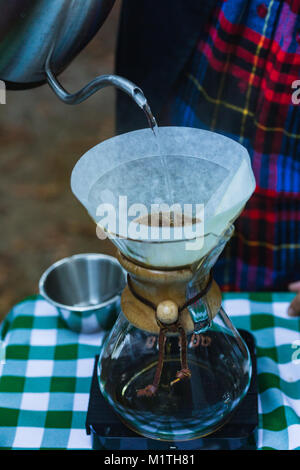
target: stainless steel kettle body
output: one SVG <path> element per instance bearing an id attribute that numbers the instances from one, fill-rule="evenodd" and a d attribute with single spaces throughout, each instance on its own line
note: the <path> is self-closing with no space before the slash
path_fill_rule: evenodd
<path id="1" fill-rule="evenodd" d="M 54 74 L 60 73 L 88 43 L 94 36 L 102 25 L 116 0 L 0 0 L 0 78 L 6 82 L 7 86 L 16 85 L 21 88 L 44 82 L 47 78 L 45 67 L 47 59 L 51 53 L 51 69 Z"/>
<path id="2" fill-rule="evenodd" d="M 156 123 L 142 91 L 136 85 L 125 78 L 110 74 L 97 77 L 80 90 L 72 94 L 67 92 L 56 77 L 89 42 L 99 30 L 114 4 L 116 0 L 0 0 L 0 79 L 6 82 L 6 88 L 29 88 L 47 82 L 60 100 L 67 104 L 79 104 L 101 88 L 111 85 L 120 89 L 129 95 L 146 113 L 150 126 L 154 127 Z"/>

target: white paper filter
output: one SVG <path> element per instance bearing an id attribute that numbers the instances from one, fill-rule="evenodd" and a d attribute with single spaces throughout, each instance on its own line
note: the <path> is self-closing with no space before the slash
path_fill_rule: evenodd
<path id="1" fill-rule="evenodd" d="M 105 141 L 91 149 L 77 162 L 72 173 L 71 182 L 72 191 L 79 200 L 84 205 L 95 222 L 106 229 L 111 239 L 125 255 L 141 263 L 155 267 L 169 268 L 189 265 L 198 261 L 217 243 L 219 238 L 230 223 L 234 221 L 255 189 L 255 182 L 247 150 L 235 141 L 219 134 L 198 129 L 179 127 L 161 127 L 159 130 L 160 150 L 163 160 L 158 156 L 157 140 L 149 128 L 121 135 Z M 188 235 L 180 228 L 164 231 L 158 228 L 155 234 L 145 227 L 136 224 L 132 221 L 140 215 L 139 210 L 144 207 L 150 212 L 152 204 L 179 204 L 182 209 L 189 203 L 190 216 L 195 216 L 197 205 L 203 204 L 204 210 L 198 223 L 191 227 Z M 115 223 L 112 225 L 112 208 L 115 213 Z"/>

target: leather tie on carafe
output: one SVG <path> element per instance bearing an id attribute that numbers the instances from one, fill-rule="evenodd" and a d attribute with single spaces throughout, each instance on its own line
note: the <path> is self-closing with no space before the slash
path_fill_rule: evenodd
<path id="1" fill-rule="evenodd" d="M 182 305 L 178 307 L 178 316 L 177 320 L 170 324 L 163 323 L 158 317 L 158 307 L 154 303 L 137 293 L 133 287 L 129 273 L 127 276 L 128 288 L 135 298 L 154 310 L 155 312 L 156 321 L 160 329 L 158 342 L 159 348 L 159 356 L 153 383 L 137 391 L 137 396 L 146 396 L 151 397 L 155 394 L 159 386 L 164 360 L 164 353 L 166 338 L 166 333 L 180 333 L 180 348 L 181 370 L 176 373 L 176 378 L 169 384 L 172 386 L 183 379 L 191 377 L 191 372 L 188 367 L 187 354 L 187 340 L 185 331 L 180 322 L 180 314 L 189 306 L 193 305 L 204 296 L 206 295 L 210 288 L 213 280 L 212 271 L 210 271 L 208 282 L 204 288 L 197 294 Z"/>

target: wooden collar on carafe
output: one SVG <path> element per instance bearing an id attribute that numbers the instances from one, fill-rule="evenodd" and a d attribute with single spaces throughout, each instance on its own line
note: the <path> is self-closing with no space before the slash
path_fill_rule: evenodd
<path id="1" fill-rule="evenodd" d="M 181 370 L 177 372 L 176 379 L 171 382 L 171 386 L 183 379 L 190 378 L 191 374 L 187 362 L 187 343 L 186 334 L 193 332 L 194 324 L 186 307 L 195 303 L 201 298 L 205 296 L 205 302 L 212 318 L 219 310 L 221 301 L 220 290 L 210 274 L 202 281 L 203 285 L 199 286 L 199 292 L 193 298 L 186 300 L 186 286 L 194 276 L 194 272 L 189 268 L 170 270 L 161 270 L 145 268 L 130 260 L 118 251 L 118 258 L 120 263 L 128 273 L 128 284 L 123 291 L 121 301 L 122 310 L 128 321 L 138 328 L 153 333 L 159 334 L 159 358 L 153 384 L 147 386 L 137 392 L 139 396 L 153 396 L 158 388 L 163 366 L 165 341 L 167 335 L 180 334 L 180 346 Z"/>
<path id="2" fill-rule="evenodd" d="M 125 256 L 118 250 L 117 257 L 121 265 L 129 274 L 134 291 L 141 296 L 157 306 L 163 301 L 170 300 L 178 306 L 183 305 L 186 301 L 186 286 L 191 281 L 195 274 L 191 268 L 186 268 L 167 270 L 152 269 L 138 264 Z M 155 313 L 152 308 L 138 300 L 131 292 L 127 285 L 122 294 L 121 301 L 122 311 L 130 323 L 140 329 L 154 334 L 158 334 L 160 329 L 157 323 Z M 212 280 L 211 286 L 204 298 L 205 304 L 211 319 L 213 319 L 220 309 L 221 303 L 221 292 L 216 282 Z M 181 324 L 187 333 L 192 333 L 194 329 L 194 324 L 190 314 L 186 307 L 181 313 Z M 198 293 L 205 288 L 209 279 L 209 274 L 200 280 L 197 286 Z"/>

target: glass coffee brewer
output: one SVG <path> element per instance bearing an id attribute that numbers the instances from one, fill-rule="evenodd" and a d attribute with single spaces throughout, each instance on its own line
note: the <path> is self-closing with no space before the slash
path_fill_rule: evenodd
<path id="1" fill-rule="evenodd" d="M 99 236 L 108 235 L 118 248 L 118 259 L 128 274 L 128 282 L 123 292 L 121 301 L 122 311 L 101 352 L 98 367 L 98 378 L 101 392 L 125 424 L 141 435 L 155 439 L 170 441 L 195 439 L 210 434 L 225 424 L 247 392 L 251 377 L 251 362 L 247 346 L 221 307 L 221 292 L 212 275 L 212 268 L 233 232 L 233 223 L 254 190 L 255 184 L 248 154 L 244 147 L 230 139 L 218 134 L 202 130 L 189 128 L 166 127 L 159 129 L 159 143 L 150 129 L 145 129 L 122 135 L 103 142 L 86 153 L 73 169 L 71 184 L 73 192 L 96 222 Z"/>

